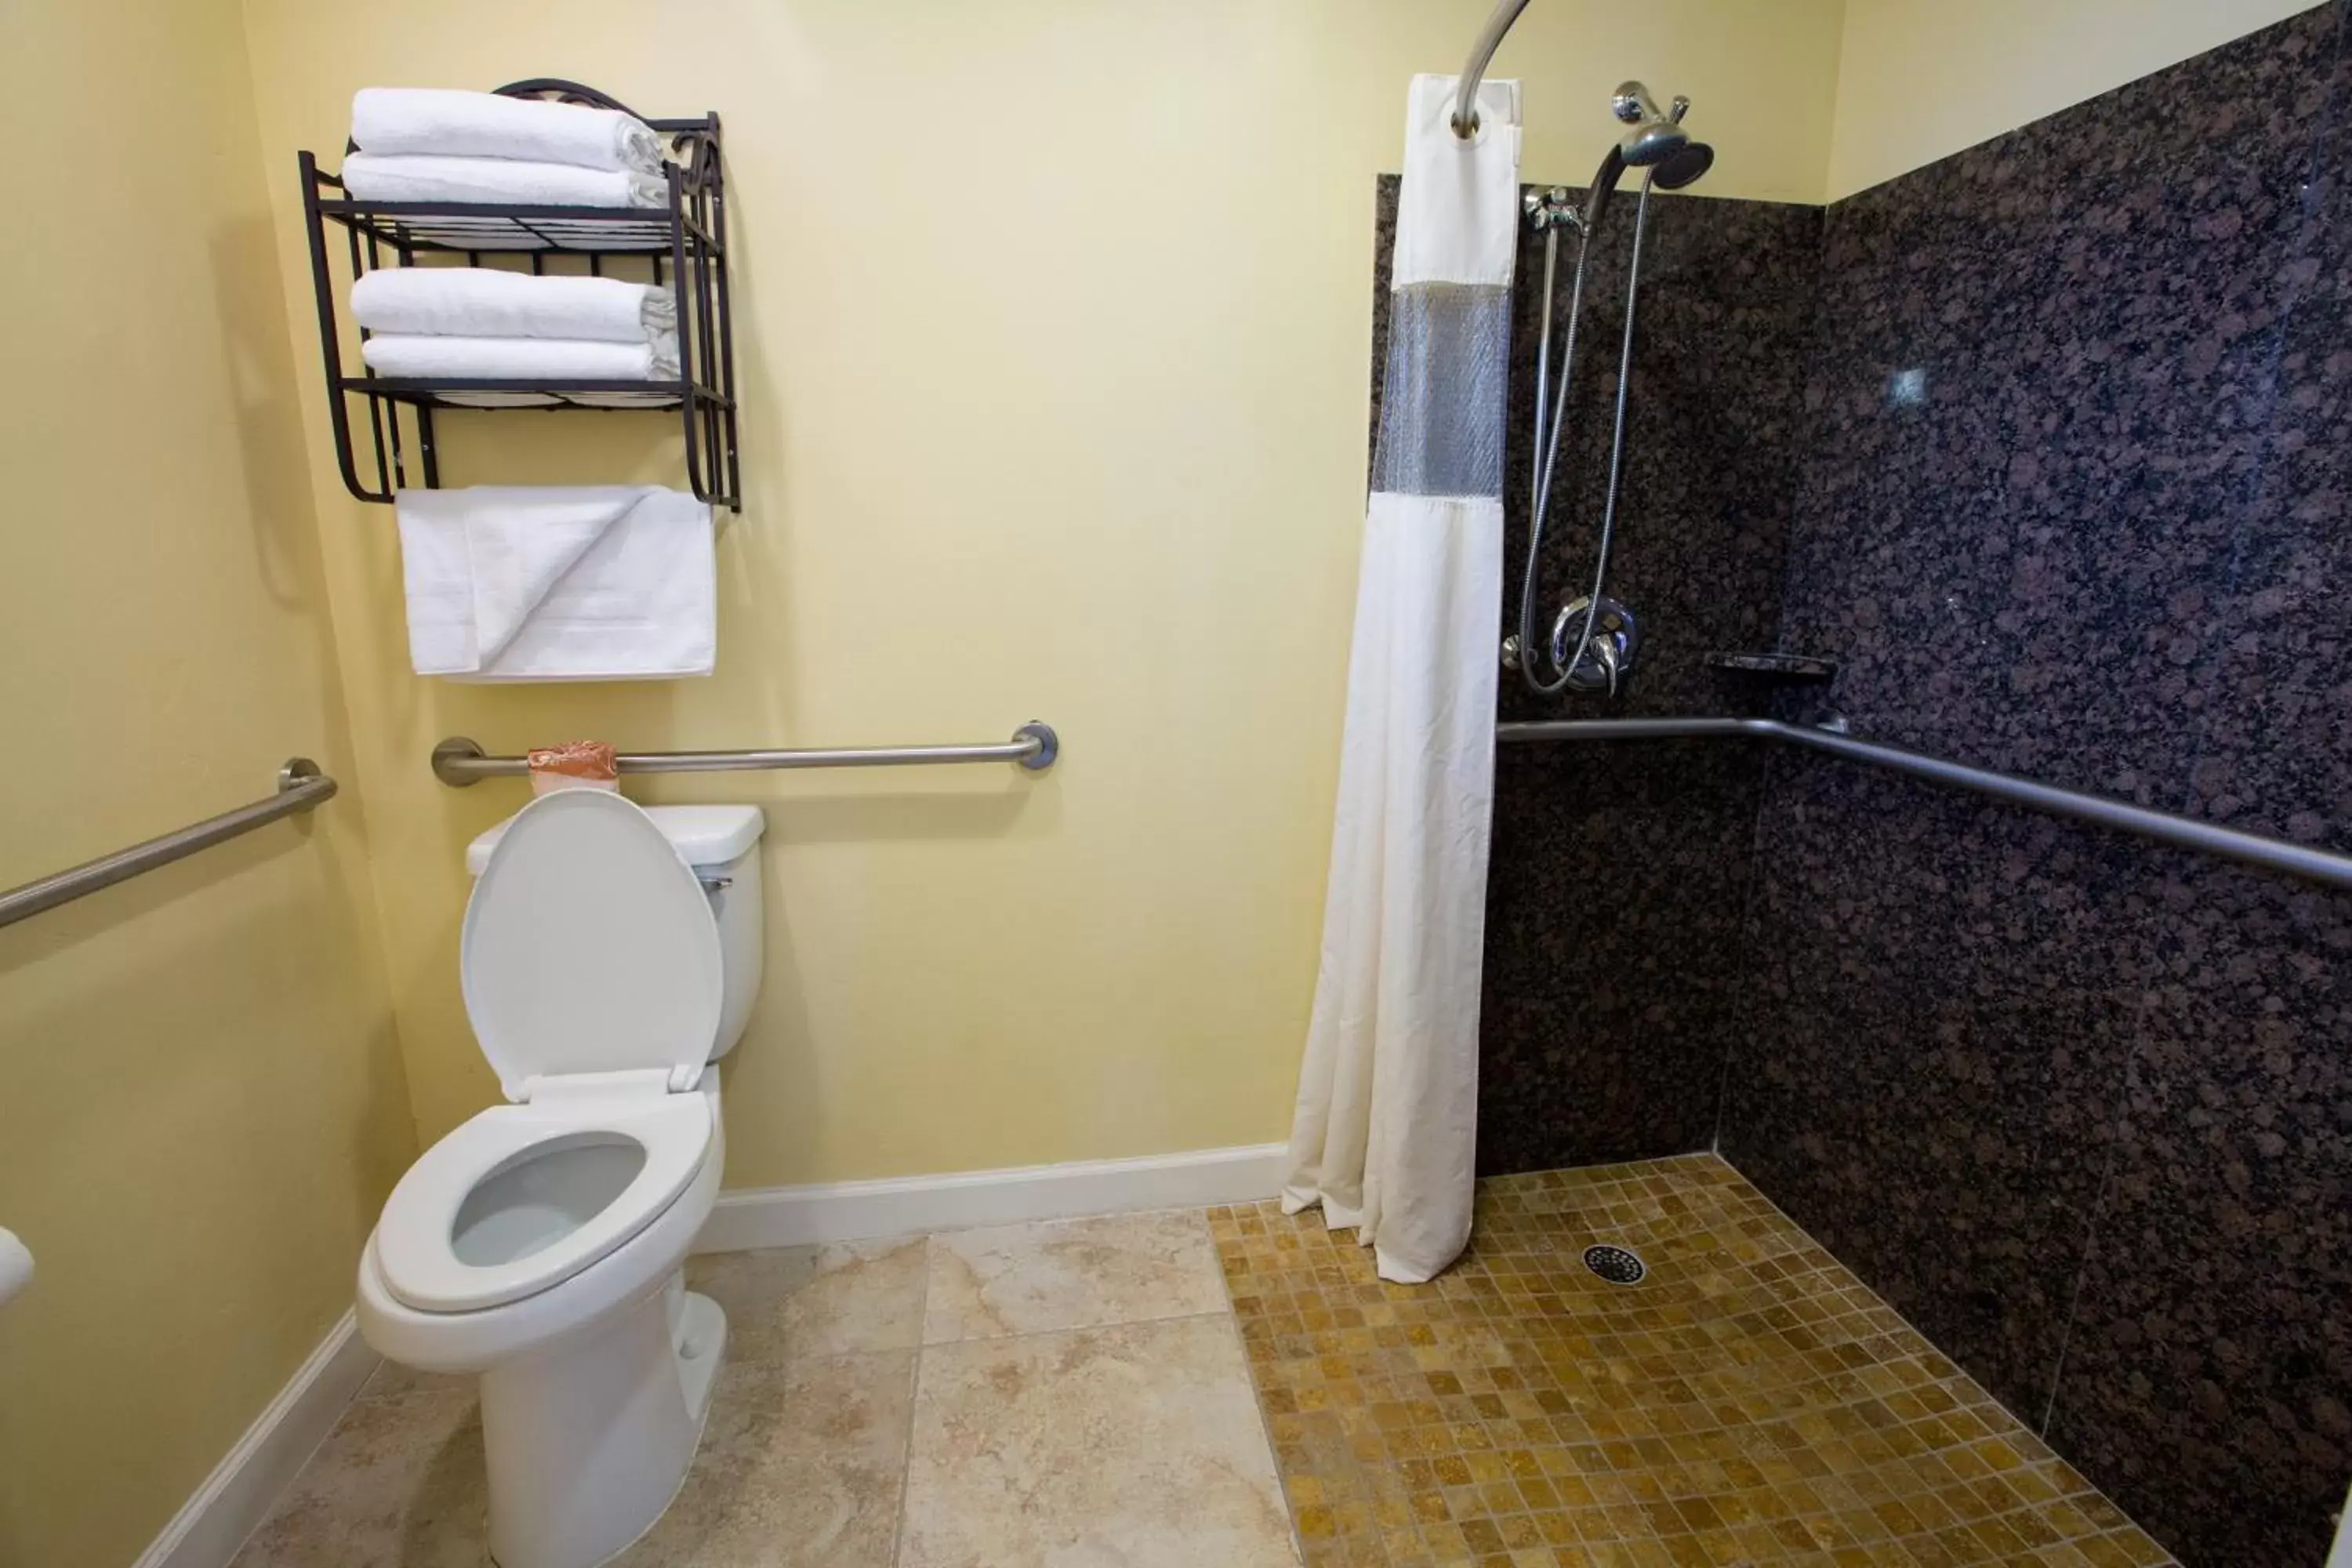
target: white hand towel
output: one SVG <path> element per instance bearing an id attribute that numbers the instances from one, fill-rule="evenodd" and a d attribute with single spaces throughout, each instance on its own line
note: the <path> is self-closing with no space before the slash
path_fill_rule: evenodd
<path id="1" fill-rule="evenodd" d="M 668 289 L 593 276 L 547 276 L 478 268 L 403 267 L 373 271 L 356 281 L 350 295 L 352 315 L 359 325 L 382 334 L 587 340 L 644 344 L 676 328 L 675 299 Z"/>
<path id="2" fill-rule="evenodd" d="M 368 201 L 662 209 L 669 204 L 666 178 L 633 171 L 593 170 L 561 163 L 468 157 L 383 154 L 356 152 L 345 156 L 340 175 L 352 198 Z"/>
<path id="3" fill-rule="evenodd" d="M 710 509 L 689 494 L 654 487 L 494 487 L 402 492 L 396 497 L 413 666 L 418 673 L 480 682 L 667 679 L 709 674 L 715 660 L 715 564 Z"/>
<path id="4" fill-rule="evenodd" d="M 497 379 L 532 382 L 557 380 L 676 380 L 679 373 L 676 334 L 667 333 L 653 341 L 632 343 L 558 339 L 373 335 L 362 344 L 363 363 L 383 376 L 433 379 Z"/>
<path id="5" fill-rule="evenodd" d="M 368 153 L 484 157 L 567 164 L 593 169 L 659 173 L 663 159 L 661 138 L 643 121 L 620 111 L 457 89 L 367 88 L 354 94 L 351 141 Z"/>

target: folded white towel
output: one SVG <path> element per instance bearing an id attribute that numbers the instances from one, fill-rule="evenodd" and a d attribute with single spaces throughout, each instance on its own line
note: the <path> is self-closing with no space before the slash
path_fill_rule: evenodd
<path id="1" fill-rule="evenodd" d="M 662 208 L 668 204 L 667 178 L 633 171 L 594 170 L 562 163 L 456 156 L 383 154 L 356 152 L 345 156 L 340 175 L 351 195 L 358 200 L 623 208 Z"/>
<path id="2" fill-rule="evenodd" d="M 676 380 L 679 373 L 676 333 L 664 333 L 654 339 L 633 343 L 542 338 L 464 337 L 381 334 L 369 337 L 361 347 L 363 363 L 383 376 L 436 379 L 496 379 L 531 382 L 556 380 Z"/>
<path id="3" fill-rule="evenodd" d="M 406 335 L 585 340 L 643 343 L 676 331 L 676 300 L 668 289 L 594 276 L 547 276 L 478 268 L 403 267 L 372 271 L 354 283 L 350 299 L 356 323 L 374 332 Z"/>
<path id="4" fill-rule="evenodd" d="M 423 154 L 496 158 L 657 174 L 663 162 L 661 137 L 643 121 L 620 111 L 457 89 L 367 88 L 355 93 L 352 115 L 352 142 L 372 154 Z"/>
<path id="5" fill-rule="evenodd" d="M 709 674 L 715 660 L 716 592 L 711 509 L 687 493 L 649 486 L 481 488 L 404 491 L 396 497 L 413 667 L 419 674 L 483 681 L 645 679 Z"/>

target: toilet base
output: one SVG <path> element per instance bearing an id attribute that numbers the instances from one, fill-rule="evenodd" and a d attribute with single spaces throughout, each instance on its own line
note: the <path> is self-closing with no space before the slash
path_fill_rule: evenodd
<path id="1" fill-rule="evenodd" d="M 682 1483 L 701 1435 L 726 1337 L 724 1313 L 710 1299 L 684 1290 L 681 1275 L 588 1334 L 527 1361 L 493 1366 L 480 1377 L 480 1400 L 488 1476 L 489 1546 L 498 1568 L 593 1568 L 623 1551 L 659 1520 Z"/>

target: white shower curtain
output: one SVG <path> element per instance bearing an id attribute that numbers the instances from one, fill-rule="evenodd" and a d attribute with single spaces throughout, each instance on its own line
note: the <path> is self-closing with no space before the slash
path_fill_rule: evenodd
<path id="1" fill-rule="evenodd" d="M 1355 1227 L 1385 1280 L 1428 1281 L 1457 1258 L 1470 1233 L 1475 1157 L 1478 1019 L 1500 615 L 1504 396 L 1516 229 L 1520 113 L 1517 82 L 1482 84 L 1477 137 L 1465 142 L 1450 130 L 1454 78 L 1423 76 L 1412 80 L 1395 243 L 1381 427 L 1364 536 L 1320 966 L 1289 1152 L 1286 1211 L 1320 1205 L 1331 1228 Z"/>

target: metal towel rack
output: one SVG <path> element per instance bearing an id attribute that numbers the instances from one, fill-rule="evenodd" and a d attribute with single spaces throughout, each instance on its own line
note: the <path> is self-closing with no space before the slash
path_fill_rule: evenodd
<path id="1" fill-rule="evenodd" d="M 226 841 L 287 816 L 308 812 L 337 794 L 338 784 L 308 758 L 289 759 L 279 771 L 274 795 L 0 894 L 0 926 L 5 926 Z"/>
<path id="2" fill-rule="evenodd" d="M 763 750 L 625 753 L 616 758 L 619 772 L 633 773 L 745 771 L 1011 762 L 1032 773 L 1050 769 L 1058 758 L 1058 736 L 1051 725 L 1035 721 L 1020 727 L 1006 743 L 812 750 Z M 432 769 L 444 784 L 464 788 L 486 778 L 528 774 L 527 757 L 488 755 L 478 742 L 466 737 L 452 737 L 436 743 L 431 753 Z"/>
<path id="3" fill-rule="evenodd" d="M 1769 739 L 1825 752 L 2016 804 L 2352 891 L 2352 857 L 2135 805 L 2112 798 L 2063 789 L 1859 739 L 1828 729 L 1761 718 L 1688 717 L 1510 722 L 1496 726 L 1498 742 L 1728 737 Z"/>

